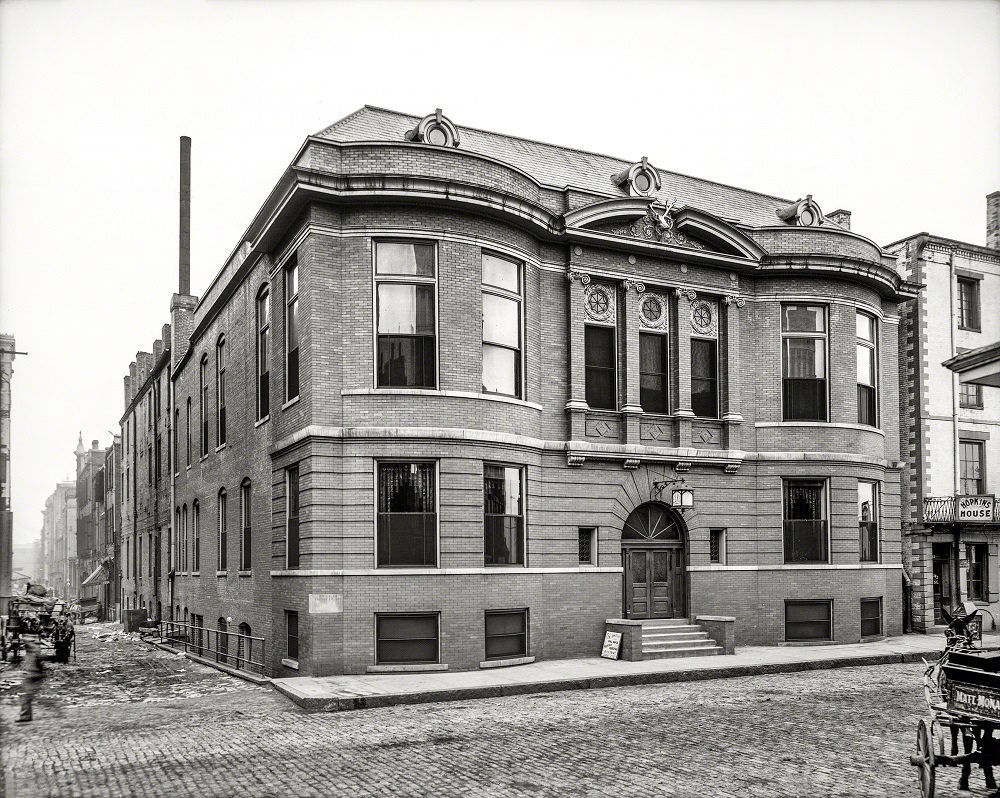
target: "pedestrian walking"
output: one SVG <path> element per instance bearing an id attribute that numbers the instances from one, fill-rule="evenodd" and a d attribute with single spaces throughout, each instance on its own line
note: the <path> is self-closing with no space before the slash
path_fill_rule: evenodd
<path id="1" fill-rule="evenodd" d="M 35 696 L 41 688 L 41 684 L 45 676 L 39 645 L 33 641 L 25 643 L 24 672 L 21 688 L 20 705 L 20 712 L 16 722 L 30 722 L 32 718 L 32 702 Z"/>

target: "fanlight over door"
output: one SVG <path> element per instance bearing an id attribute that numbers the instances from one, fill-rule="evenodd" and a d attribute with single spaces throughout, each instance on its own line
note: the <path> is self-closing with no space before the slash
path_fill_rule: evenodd
<path id="1" fill-rule="evenodd" d="M 646 540 L 666 543 L 670 541 L 683 542 L 681 524 L 674 512 L 659 504 L 648 503 L 639 507 L 631 513 L 624 525 L 622 535 L 622 540 Z"/>

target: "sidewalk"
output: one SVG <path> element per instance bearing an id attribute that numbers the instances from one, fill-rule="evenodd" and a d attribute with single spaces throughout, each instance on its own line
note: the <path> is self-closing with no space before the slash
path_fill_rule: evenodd
<path id="1" fill-rule="evenodd" d="M 543 661 L 512 667 L 450 672 L 402 673 L 272 679 L 273 686 L 301 707 L 314 711 L 333 711 L 506 696 L 533 693 L 736 677 L 857 666 L 905 663 L 936 659 L 944 648 L 944 634 L 909 634 L 864 644 L 781 647 L 738 647 L 734 655 L 673 658 L 631 662 L 597 657 Z M 1000 648 L 1000 634 L 983 634 L 983 648 Z"/>

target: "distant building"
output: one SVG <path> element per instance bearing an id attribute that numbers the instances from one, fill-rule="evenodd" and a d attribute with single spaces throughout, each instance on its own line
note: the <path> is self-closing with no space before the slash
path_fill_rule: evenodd
<path id="1" fill-rule="evenodd" d="M 13 594 L 12 574 L 13 568 L 13 520 L 11 506 L 11 390 L 13 369 L 12 365 L 15 357 L 15 338 L 11 335 L 0 334 L 0 609 L 0 613 L 6 613 L 7 601 Z"/>
<path id="2" fill-rule="evenodd" d="M 901 633 L 902 614 L 897 308 L 917 295 L 887 253 L 851 228 L 848 211 L 824 214 L 811 196 L 792 201 L 657 169 L 646 159 L 624 160 L 458 126 L 439 112 L 419 118 L 367 106 L 306 140 L 233 253 L 199 300 L 191 296 L 184 270 L 171 309 L 172 524 L 158 512 L 139 522 L 144 495 L 161 501 L 148 474 L 149 447 L 162 429 L 149 387 L 157 356 L 128 375 L 123 433 L 123 541 L 172 532 L 159 554 L 170 582 L 163 616 L 187 623 L 196 645 L 221 648 L 227 631 L 263 638 L 264 670 L 276 676 L 508 665 L 543 657 L 593 656 L 610 618 L 641 624 L 734 616 L 740 644 L 862 640 Z M 134 554 L 124 598 L 150 604 Z M 223 661 L 239 663 L 246 653 L 228 648 Z"/>
<path id="3" fill-rule="evenodd" d="M 78 571 L 76 526 L 77 522 L 76 493 L 76 480 L 58 483 L 52 494 L 46 499 L 41 532 L 41 582 L 60 598 L 71 599 L 79 596 L 81 578 Z"/>
<path id="4" fill-rule="evenodd" d="M 906 464 L 901 523 L 912 584 L 912 616 L 914 629 L 926 631 L 945 622 L 943 612 L 971 599 L 1000 621 L 1000 513 L 995 496 L 1000 492 L 1000 388 L 996 373 L 996 347 L 1000 337 L 1000 191 L 987 196 L 987 246 L 921 233 L 890 244 L 885 249 L 897 256 L 905 279 L 927 286 L 916 301 L 903 307 L 900 356 L 902 447 Z"/>

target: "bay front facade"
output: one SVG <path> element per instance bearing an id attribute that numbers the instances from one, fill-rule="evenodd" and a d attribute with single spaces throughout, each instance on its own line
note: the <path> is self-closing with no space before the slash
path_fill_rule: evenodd
<path id="1" fill-rule="evenodd" d="M 879 246 L 851 231 L 848 211 L 824 214 L 812 197 L 791 201 L 660 170 L 645 157 L 628 161 L 462 127 L 438 112 L 419 118 L 367 106 L 304 142 L 225 266 L 198 300 L 183 282 L 173 304 L 170 396 L 172 508 L 162 615 L 201 628 L 263 637 L 267 673 L 277 676 L 496 666 L 543 658 L 596 655 L 608 619 L 734 617 L 737 643 L 855 642 L 902 631 L 898 345 L 899 306 L 917 295 Z M 128 469 L 130 432 L 123 427 L 124 467 Z"/>

